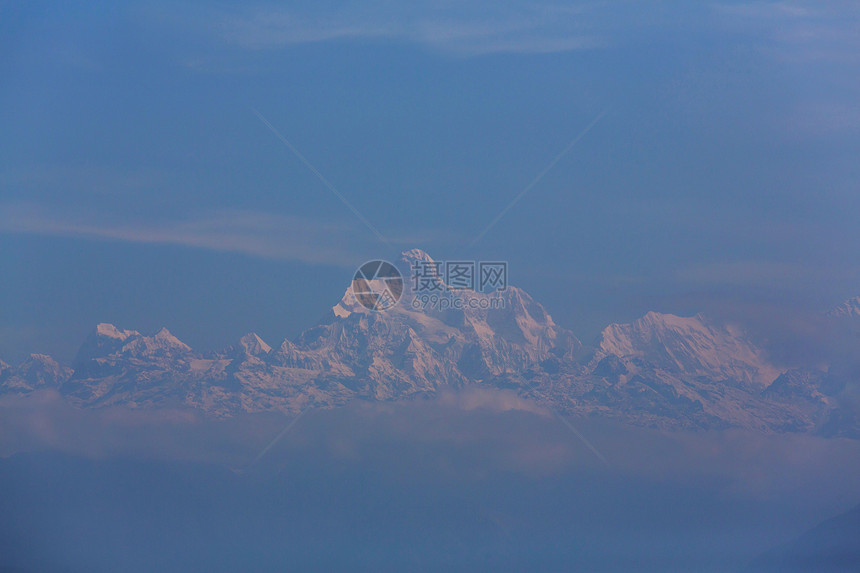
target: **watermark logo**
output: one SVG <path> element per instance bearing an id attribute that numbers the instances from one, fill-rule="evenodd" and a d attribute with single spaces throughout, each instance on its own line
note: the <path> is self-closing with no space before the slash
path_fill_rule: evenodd
<path id="1" fill-rule="evenodd" d="M 362 265 L 355 273 L 352 284 L 353 293 L 357 301 L 367 309 L 377 311 L 384 311 L 394 306 L 400 300 L 403 290 L 403 279 L 399 270 L 391 263 L 381 260 L 372 260 Z"/>
<path id="2" fill-rule="evenodd" d="M 420 260 L 415 261 L 411 269 L 412 289 L 415 296 L 410 303 L 414 310 L 477 309 L 495 309 L 504 308 L 505 299 L 497 294 L 506 290 L 508 285 L 508 276 L 507 261 L 474 261 L 458 260 L 441 262 Z"/>
<path id="3" fill-rule="evenodd" d="M 476 309 L 495 309 L 504 308 L 506 300 L 499 295 L 508 287 L 508 272 L 507 261 L 449 261 L 443 262 L 420 260 L 414 262 L 411 268 L 411 290 L 413 295 L 410 305 L 415 310 Z M 396 266 L 384 260 L 372 260 L 362 265 L 355 273 L 352 284 L 352 291 L 358 303 L 370 310 L 381 311 L 390 309 L 399 302 L 403 294 L 405 280 Z"/>
<path id="4" fill-rule="evenodd" d="M 412 265 L 412 291 L 417 294 L 424 293 L 443 292 L 447 290 L 462 291 L 473 291 L 486 294 L 506 291 L 508 284 L 508 267 L 506 261 L 449 261 L 443 262 L 419 260 Z"/>

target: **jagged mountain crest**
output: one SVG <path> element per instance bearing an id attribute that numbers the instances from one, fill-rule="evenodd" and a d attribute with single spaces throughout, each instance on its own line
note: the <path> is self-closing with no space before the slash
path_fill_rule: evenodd
<path id="1" fill-rule="evenodd" d="M 96 359 L 103 358 L 116 354 L 140 357 L 154 355 L 166 355 L 191 352 L 191 348 L 173 335 L 166 328 L 162 328 L 152 336 L 145 336 L 135 330 L 122 330 L 111 324 L 101 322 L 90 334 L 77 354 L 74 363 L 76 367 Z"/>
<path id="2" fill-rule="evenodd" d="M 400 273 L 403 283 L 403 290 L 401 296 L 400 304 L 388 311 L 394 311 L 408 307 L 411 303 L 415 295 L 411 279 L 413 271 L 413 266 L 420 262 L 434 263 L 433 259 L 425 252 L 420 249 L 413 249 L 402 252 L 399 260 L 392 262 Z M 332 315 L 339 318 L 344 318 L 354 313 L 365 314 L 374 312 L 359 303 L 353 289 L 353 284 L 348 285 L 342 298 L 331 310 Z M 440 286 L 444 285 L 441 277 L 436 275 L 436 281 Z"/>
<path id="3" fill-rule="evenodd" d="M 31 354 L 15 369 L 4 363 L 0 363 L 0 391 L 15 393 L 25 393 L 45 389 L 56 389 L 72 375 L 72 369 L 61 365 L 48 355 L 40 354 Z"/>
<path id="4" fill-rule="evenodd" d="M 332 317 L 324 324 L 308 330 L 296 339 L 297 344 L 323 353 L 326 346 L 329 352 L 341 355 L 364 351 L 357 339 L 365 336 L 388 337 L 391 347 L 402 347 L 407 331 L 430 353 L 421 360 L 441 359 L 449 363 L 443 370 L 447 373 L 445 383 L 461 383 L 481 373 L 481 378 L 504 375 L 540 367 L 541 363 L 554 356 L 570 356 L 580 348 L 581 344 L 572 333 L 557 326 L 544 308 L 527 294 L 512 285 L 503 292 L 490 294 L 448 288 L 437 274 L 435 280 L 446 296 L 485 301 L 493 296 L 501 301 L 499 307 L 463 304 L 458 308 L 439 308 L 413 305 L 415 294 L 410 276 L 415 263 L 434 263 L 433 259 L 419 248 L 403 252 L 396 265 L 404 278 L 405 286 L 400 304 L 382 312 L 370 311 L 358 303 L 350 288 L 332 311 Z M 457 364 L 464 360 L 465 355 L 470 375 L 458 371 Z M 476 359 L 483 364 L 473 364 Z"/>
<path id="5" fill-rule="evenodd" d="M 701 314 L 690 317 L 682 317 L 654 312 L 650 312 L 632 323 L 624 324 L 612 324 L 605 328 L 598 338 L 596 354 L 592 362 L 594 367 L 607 356 L 615 356 L 623 362 L 628 370 L 635 371 L 643 367 L 659 368 L 668 371 L 751 384 L 764 388 L 779 376 L 781 369 L 771 364 L 763 351 L 750 342 L 742 330 L 738 326 L 718 324 Z"/>
<path id="6" fill-rule="evenodd" d="M 852 419 L 839 408 L 838 397 L 844 386 L 837 375 L 814 372 L 786 372 L 770 363 L 764 353 L 737 327 L 715 323 L 702 315 L 683 317 L 652 312 L 628 324 L 613 324 L 604 329 L 590 355 L 571 332 L 557 325 L 544 307 L 514 285 L 492 295 L 451 289 L 438 278 L 445 296 L 486 301 L 490 296 L 501 305 L 442 308 L 415 306 L 409 273 L 416 262 L 433 262 L 427 253 L 419 250 L 405 251 L 397 264 L 406 282 L 401 303 L 380 313 L 361 306 L 350 288 L 322 321 L 273 349 L 256 334 L 250 333 L 222 352 L 196 352 L 165 329 L 149 336 L 102 322 L 90 333 L 75 359 L 73 372 L 41 357 L 14 368 L 0 363 L 0 393 L 25 393 L 42 388 L 55 388 L 76 406 L 191 407 L 217 416 L 272 410 L 295 413 L 309 407 L 334 407 L 355 399 L 394 400 L 438 392 L 444 386 L 480 385 L 509 388 L 561 411 L 610 417 L 633 423 L 668 428 L 714 428 L 739 426 L 777 431 L 808 431 L 826 426 L 831 435 L 840 435 L 836 418 Z"/>
<path id="7" fill-rule="evenodd" d="M 248 333 L 239 340 L 237 347 L 239 349 L 248 356 L 255 356 L 259 357 L 267 355 L 272 351 L 272 348 L 255 333 Z"/>
<path id="8" fill-rule="evenodd" d="M 164 356 L 190 352 L 191 348 L 173 335 L 165 328 L 161 328 L 156 334 L 150 337 L 144 336 L 138 336 L 126 341 L 122 349 L 122 353 L 129 353 L 136 356 L 159 355 Z"/>
<path id="9" fill-rule="evenodd" d="M 79 350 L 73 362 L 75 366 L 82 364 L 94 358 L 111 354 L 120 350 L 129 338 L 140 336 L 140 332 L 121 330 L 112 324 L 104 323 L 99 323 L 96 327 L 87 337 L 85 341 Z"/>
<path id="10" fill-rule="evenodd" d="M 860 296 L 849 299 L 827 312 L 827 317 L 838 319 L 860 319 Z"/>

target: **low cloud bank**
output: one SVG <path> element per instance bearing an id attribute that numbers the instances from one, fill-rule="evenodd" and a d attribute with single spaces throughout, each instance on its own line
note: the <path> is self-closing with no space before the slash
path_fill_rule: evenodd
<path id="1" fill-rule="evenodd" d="M 75 410 L 51 392 L 0 400 L 0 492 L 4 511 L 0 523 L 0 565 L 35 569 L 140 570 L 238 569 L 252 561 L 259 568 L 278 568 L 287 563 L 304 570 L 556 570 L 574 567 L 607 571 L 738 569 L 758 555 L 860 502 L 860 442 L 798 435 L 762 435 L 745 432 L 666 433 L 590 419 L 564 419 L 509 392 L 473 389 L 396 404 L 356 402 L 342 409 L 303 412 L 299 419 L 275 415 L 248 415 L 226 420 L 209 420 L 189 411 Z"/>

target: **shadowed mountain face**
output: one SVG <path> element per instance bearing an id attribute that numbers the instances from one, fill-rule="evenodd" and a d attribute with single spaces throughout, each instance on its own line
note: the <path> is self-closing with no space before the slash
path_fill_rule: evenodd
<path id="1" fill-rule="evenodd" d="M 769 362 L 766 355 L 737 326 L 716 324 L 704 316 L 680 317 L 651 312 L 633 323 L 608 325 L 593 348 L 585 348 L 571 332 L 558 326 L 540 304 L 514 285 L 490 294 L 451 289 L 438 277 L 430 277 L 449 305 L 424 305 L 409 281 L 414 265 L 433 262 L 422 250 L 405 251 L 397 265 L 405 281 L 400 303 L 384 311 L 368 310 L 350 288 L 318 324 L 274 349 L 254 334 L 245 335 L 236 345 L 221 352 L 197 353 L 164 329 L 151 336 L 101 323 L 85 341 L 71 369 L 60 366 L 47 357 L 35 356 L 17 368 L 0 365 L 0 392 L 22 394 L 43 388 L 57 389 L 71 404 L 82 407 L 121 405 L 150 408 L 191 407 L 220 417 L 242 412 L 277 411 L 295 413 L 310 407 L 335 407 L 355 399 L 397 400 L 470 385 L 509 388 L 561 411 L 603 416 L 642 425 L 667 428 L 708 428 L 743 427 L 766 431 L 816 431 L 825 427 L 830 435 L 853 435 L 856 417 L 841 399 L 854 380 L 823 371 L 787 370 Z M 851 304 L 846 303 L 847 312 L 835 311 L 839 320 L 850 319 Z"/>
<path id="2" fill-rule="evenodd" d="M 60 365 L 49 356 L 41 354 L 32 354 L 15 369 L 0 361 L 0 387 L 4 392 L 21 393 L 27 393 L 42 389 L 57 389 L 61 383 L 70 377 L 74 371 L 70 368 Z"/>

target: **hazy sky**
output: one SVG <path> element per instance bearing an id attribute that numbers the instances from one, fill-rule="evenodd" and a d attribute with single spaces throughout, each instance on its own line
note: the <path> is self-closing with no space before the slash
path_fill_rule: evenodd
<path id="1" fill-rule="evenodd" d="M 252 329 L 274 344 L 311 325 L 342 296 L 355 268 L 369 258 L 393 258 L 400 250 L 419 246 L 438 259 L 508 259 L 512 283 L 527 289 L 562 324 L 589 341 L 606 322 L 630 320 L 650 309 L 684 314 L 704 310 L 737 314 L 761 306 L 817 311 L 860 292 L 860 8 L 856 2 L 640 3 L 458 2 L 349 2 L 201 4 L 157 1 L 121 4 L 5 2 L 0 9 L 0 356 L 13 363 L 34 350 L 69 360 L 89 329 L 101 320 L 148 332 L 164 325 L 195 348 L 221 348 Z M 257 109 L 387 240 L 381 242 L 252 111 Z M 472 247 L 472 240 L 601 113 L 601 119 Z"/>

